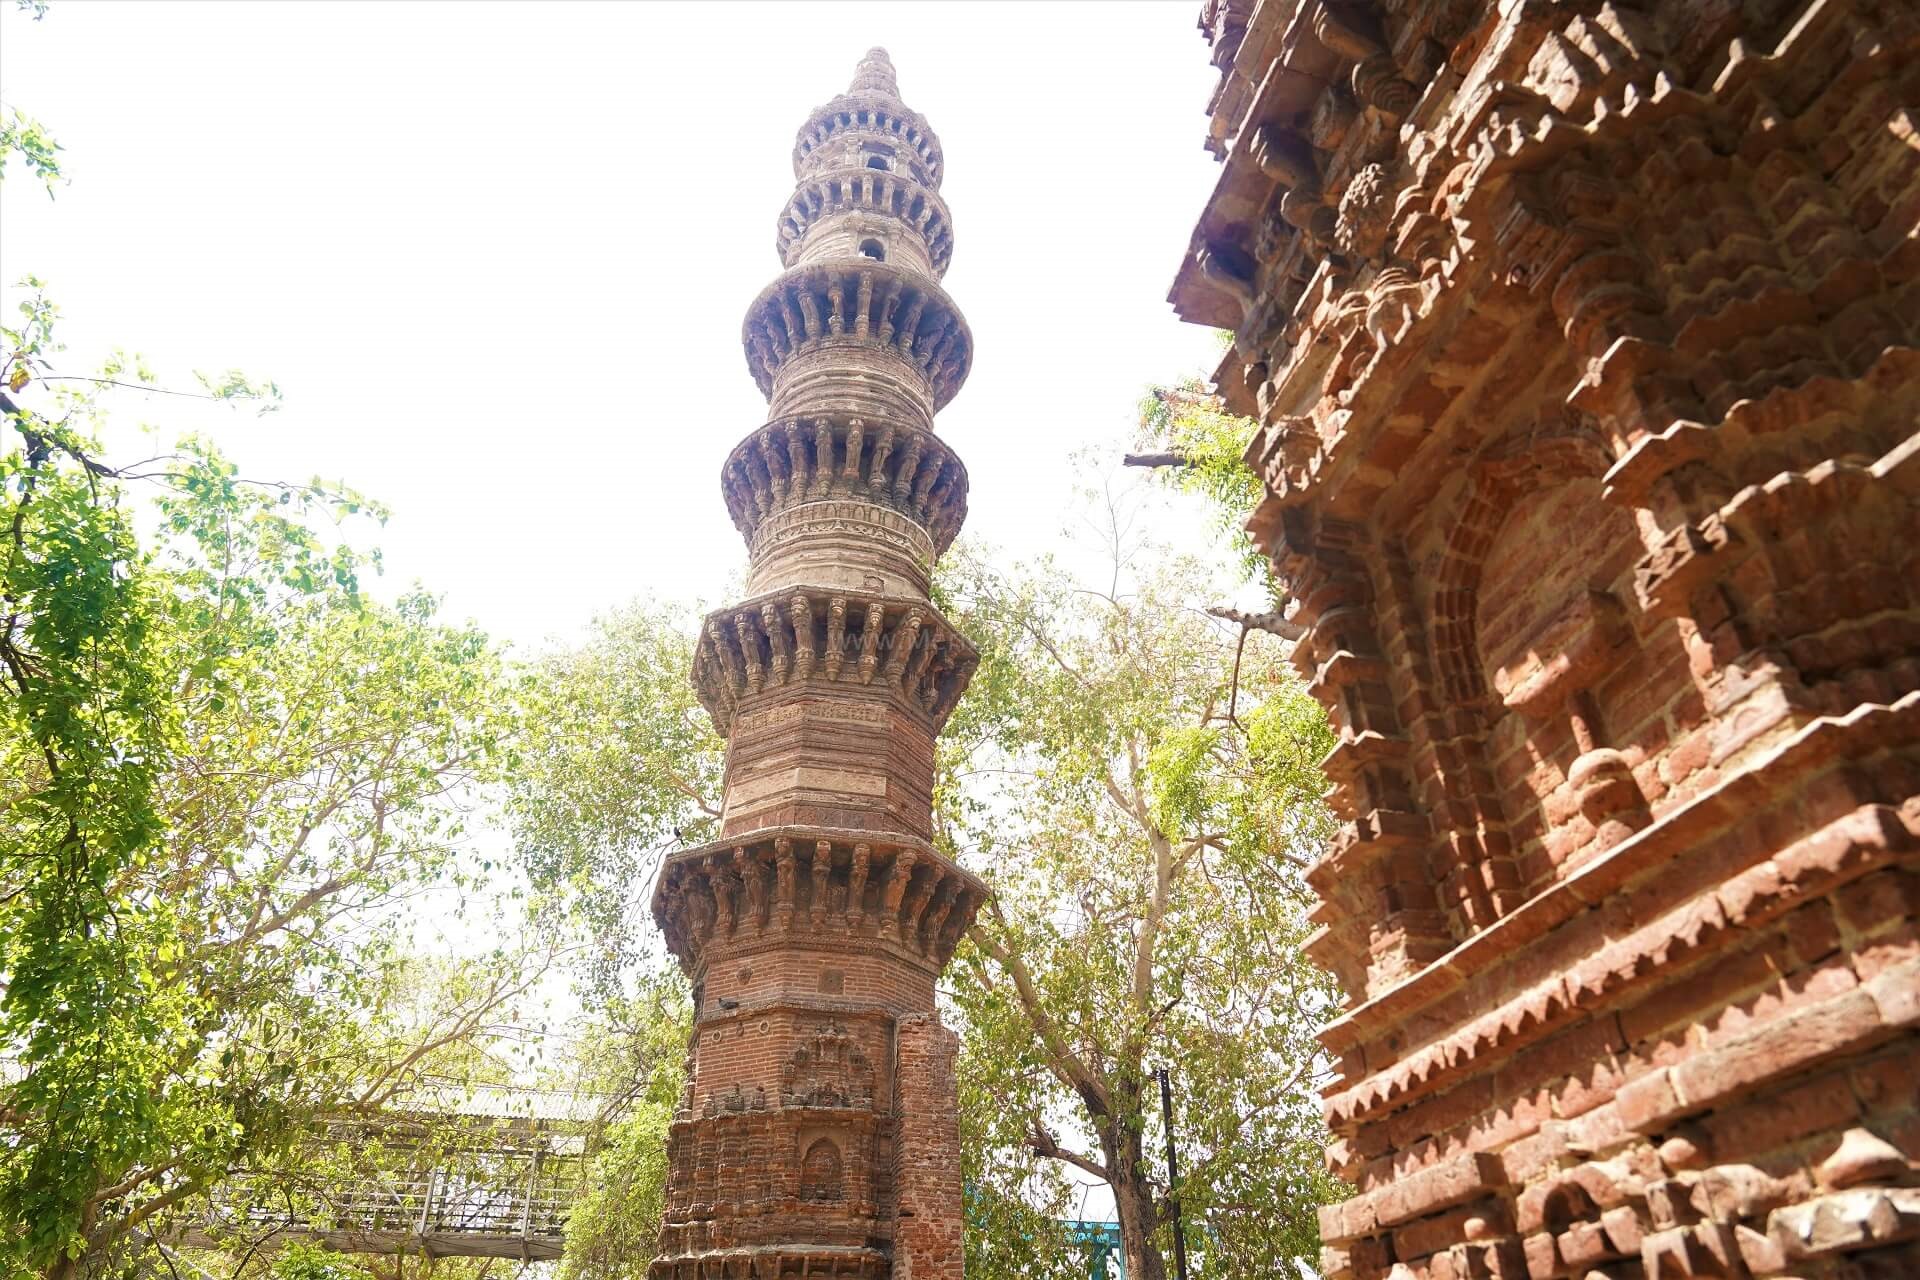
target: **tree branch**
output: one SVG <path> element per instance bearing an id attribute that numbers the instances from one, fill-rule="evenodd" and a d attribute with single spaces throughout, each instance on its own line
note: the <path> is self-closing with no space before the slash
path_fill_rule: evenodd
<path id="1" fill-rule="evenodd" d="M 1256 614 L 1250 614 L 1224 606 L 1211 606 L 1206 609 L 1207 614 L 1236 623 L 1244 629 L 1258 630 L 1272 634 L 1290 642 L 1299 641 L 1305 634 L 1306 628 L 1285 618 L 1279 610 Z"/>
<path id="2" fill-rule="evenodd" d="M 976 924 L 969 927 L 968 936 L 1013 978 L 1016 995 L 1028 1021 L 1047 1049 L 1049 1068 L 1063 1084 L 1081 1096 L 1097 1118 L 1111 1113 L 1109 1091 L 1096 1073 L 1074 1050 L 1046 1010 L 1025 962 Z M 990 904 L 990 909 L 1003 927 L 1005 923 L 996 904 Z"/>
<path id="3" fill-rule="evenodd" d="M 1111 1182 L 1110 1174 L 1106 1167 L 1088 1157 L 1061 1146 L 1056 1138 L 1045 1128 L 1037 1113 L 1031 1117 L 1032 1130 L 1027 1139 L 1027 1144 L 1035 1153 L 1076 1167 L 1105 1182 Z"/>

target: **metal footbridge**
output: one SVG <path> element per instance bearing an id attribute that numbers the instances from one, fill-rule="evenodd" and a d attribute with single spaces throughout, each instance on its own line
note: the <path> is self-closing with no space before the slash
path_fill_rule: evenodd
<path id="1" fill-rule="evenodd" d="M 291 1183 L 286 1177 L 242 1174 L 225 1181 L 201 1212 L 175 1223 L 172 1239 L 184 1247 L 228 1250 L 270 1240 L 303 1239 L 343 1253 L 548 1260 L 561 1256 L 566 1218 L 587 1184 L 592 1125 L 601 1097 L 532 1089 L 475 1088 L 365 1121 L 332 1126 L 312 1139 L 314 1166 L 323 1171 Z"/>

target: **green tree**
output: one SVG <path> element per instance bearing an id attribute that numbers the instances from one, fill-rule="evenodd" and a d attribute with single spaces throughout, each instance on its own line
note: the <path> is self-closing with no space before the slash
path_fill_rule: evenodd
<path id="1" fill-rule="evenodd" d="M 1130 1280 L 1163 1278 L 1173 1196 L 1181 1201 L 1189 1250 L 1202 1276 L 1267 1276 L 1317 1249 L 1316 1205 L 1336 1192 L 1320 1166 L 1324 1139 L 1313 1094 L 1324 1066 L 1311 1032 L 1332 1004 L 1328 983 L 1299 951 L 1308 929 L 1301 875 L 1331 831 L 1315 764 L 1332 743 L 1323 715 L 1286 668 L 1280 643 L 1257 634 L 1242 652 L 1234 629 L 1196 607 L 1221 585 L 1201 566 L 1137 548 L 1133 561 L 1156 566 L 1140 581 L 1092 589 L 1047 562 L 1014 574 L 963 561 L 949 574 L 947 597 L 986 658 L 948 748 L 957 786 L 944 804 L 944 836 L 987 876 L 995 893 L 949 978 L 963 1020 L 972 1171 L 1005 1202 L 1057 1205 L 1058 1169 L 1105 1183 L 1114 1194 Z M 1180 1186 L 1167 1188 L 1155 1068 L 1172 1069 L 1182 1162 Z M 1023 1274 L 1022 1239 L 981 1240 L 980 1275 Z"/>
<path id="2" fill-rule="evenodd" d="M 50 197 L 64 178 L 57 153 L 61 148 L 40 122 L 10 105 L 0 109 L 0 169 L 0 178 L 4 178 L 6 166 L 10 157 L 17 156 L 45 186 Z M 16 12 L 29 14 L 35 22 L 44 17 L 49 7 L 45 0 L 15 0 Z"/>
<path id="3" fill-rule="evenodd" d="M 685 983 L 677 972 L 661 968 L 638 978 L 636 993 L 600 1010 L 577 1055 L 568 1077 L 606 1098 L 591 1136 L 597 1148 L 587 1189 L 570 1214 L 559 1280 L 644 1280 L 653 1257 L 664 1204 L 667 1132 L 682 1094 L 693 1010 Z"/>
<path id="4" fill-rule="evenodd" d="M 1127 455 L 1127 465 L 1154 468 L 1165 483 L 1206 500 L 1214 525 L 1243 581 L 1263 585 L 1277 606 L 1279 602 L 1266 558 L 1255 547 L 1244 526 L 1262 497 L 1262 484 L 1243 457 L 1258 425 L 1253 420 L 1228 413 L 1217 396 L 1207 393 L 1198 378 L 1190 378 L 1172 387 L 1152 387 L 1140 403 L 1137 446 L 1147 451 Z"/>
<path id="5" fill-rule="evenodd" d="M 14 1063 L 0 1090 L 0 1258 L 7 1272 L 65 1276 L 114 1269 L 173 1217 L 203 1210 L 236 1171 L 294 1186 L 323 1169 L 316 1136 L 395 1106 L 432 1076 L 501 1070 L 485 1043 L 530 989 L 553 950 L 551 941 L 426 962 L 408 951 L 407 902 L 434 884 L 471 888 L 459 865 L 474 783 L 498 748 L 505 695 L 498 660 L 478 632 L 438 621 L 434 600 L 418 591 L 387 607 L 360 594 L 368 557 L 328 526 L 379 511 L 342 486 L 249 483 L 212 446 L 190 438 L 169 456 L 116 465 L 99 443 L 109 394 L 163 392 L 141 362 L 116 355 L 95 373 L 75 374 L 55 367 L 57 309 L 30 278 L 19 323 L 0 332 L 0 1036 Z M 13 155 L 49 188 L 63 179 L 56 143 L 38 123 L 12 110 L 0 125 L 0 175 Z M 275 404 L 279 389 L 232 373 L 202 378 L 198 400 Z M 46 4 L 19 0 L 37 20 Z"/>
<path id="6" fill-rule="evenodd" d="M 386 606 L 363 595 L 359 576 L 371 561 L 332 527 L 378 511 L 339 486 L 253 484 L 203 441 L 139 465 L 110 465 L 97 441 L 108 394 L 151 381 L 138 364 L 115 357 L 97 375 L 64 375 L 53 367 L 55 308 L 37 292 L 21 304 L 22 324 L 1 330 L 7 451 L 0 455 L 0 718 L 0 1041 L 11 1046 L 19 1075 L 0 1088 L 0 1247 L 12 1267 L 61 1276 L 100 1271 L 240 1170 L 293 1173 L 317 1130 L 393 1106 L 430 1074 L 471 1066 L 471 1051 L 530 989 L 552 945 L 517 945 L 442 967 L 426 1000 L 395 1001 L 419 965 L 410 952 L 409 901 L 435 883 L 461 888 L 473 786 L 500 742 L 504 683 L 498 659 L 478 632 L 438 621 L 434 600 L 418 591 Z M 272 390 L 229 374 L 205 380 L 205 400 L 271 399 Z"/>
<path id="7" fill-rule="evenodd" d="M 645 895 L 660 857 L 675 847 L 702 842 L 716 829 L 724 746 L 696 697 L 690 677 L 696 630 L 690 611 L 640 600 L 595 619 L 584 642 L 537 659 L 520 680 L 517 703 L 523 728 L 505 774 L 514 838 L 536 888 L 577 919 L 595 941 L 594 976 L 611 1000 L 652 936 Z"/>
<path id="8" fill-rule="evenodd" d="M 334 1252 L 305 1242 L 295 1241 L 285 1246 L 272 1261 L 271 1273 L 275 1280 L 370 1280 L 369 1273 Z"/>
<path id="9" fill-rule="evenodd" d="M 685 981 L 665 958 L 651 929 L 647 893 L 661 857 L 672 849 L 708 839 L 716 827 L 724 746 L 694 694 L 690 674 L 696 629 L 691 611 L 640 600 L 596 619 L 583 643 L 542 656 L 524 671 L 516 693 L 522 730 L 507 768 L 508 805 L 517 846 L 547 911 L 566 918 L 593 941 L 583 975 L 589 1005 L 578 1047 L 565 1068 L 568 1082 L 604 1098 L 590 1140 L 597 1147 L 591 1187 L 569 1216 L 562 1280 L 638 1280 L 651 1262 L 663 1205 L 666 1133 L 681 1094 L 693 1013 Z"/>

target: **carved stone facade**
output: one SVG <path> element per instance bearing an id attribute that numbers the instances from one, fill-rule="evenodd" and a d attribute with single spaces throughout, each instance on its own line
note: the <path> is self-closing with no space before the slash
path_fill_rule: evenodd
<path id="1" fill-rule="evenodd" d="M 1172 291 L 1181 316 L 1234 333 L 1217 385 L 1229 406 L 1261 423 L 1248 455 L 1268 490 L 1250 526 L 1290 594 L 1297 664 L 1333 718 L 1340 742 L 1326 763 L 1342 834 L 1310 878 L 1322 898 L 1312 953 L 1340 976 L 1349 1004 L 1323 1033 L 1339 1072 L 1325 1099 L 1331 1162 L 1357 1195 L 1323 1212 L 1323 1272 L 1334 1280 L 1920 1277 L 1920 274 L 1920 11 L 1908 0 L 1208 0 L 1201 21 L 1223 73 L 1208 138 L 1223 167 Z"/>
<path id="2" fill-rule="evenodd" d="M 960 1280 L 962 1212 L 953 1036 L 935 1014 L 935 981 L 984 898 L 984 887 L 930 845 L 934 740 L 972 676 L 977 654 L 928 600 L 931 567 L 965 519 L 966 473 L 933 429 L 933 417 L 965 380 L 972 344 L 963 317 L 937 284 L 952 254 L 951 218 L 938 193 L 943 161 L 937 136 L 899 97 L 889 59 L 876 48 L 861 63 L 851 89 L 810 116 L 793 153 L 797 187 L 777 232 L 785 272 L 752 303 L 742 334 L 750 368 L 772 404 L 771 420 L 735 448 L 722 471 L 726 502 L 750 549 L 749 599 L 710 615 L 696 653 L 693 682 L 728 746 L 720 839 L 668 858 L 653 895 L 653 915 L 693 984 L 696 1012 L 685 1099 L 671 1126 L 658 1280 L 781 1280 L 820 1277 Z"/>

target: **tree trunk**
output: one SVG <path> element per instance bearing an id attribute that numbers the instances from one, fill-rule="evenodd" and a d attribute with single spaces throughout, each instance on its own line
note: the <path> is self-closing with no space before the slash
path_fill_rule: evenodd
<path id="1" fill-rule="evenodd" d="M 1127 1280 L 1167 1280 L 1167 1266 L 1154 1241 L 1158 1212 L 1155 1193 L 1144 1160 L 1140 1135 L 1117 1124 L 1115 1132 L 1102 1134 L 1125 1260 Z"/>

